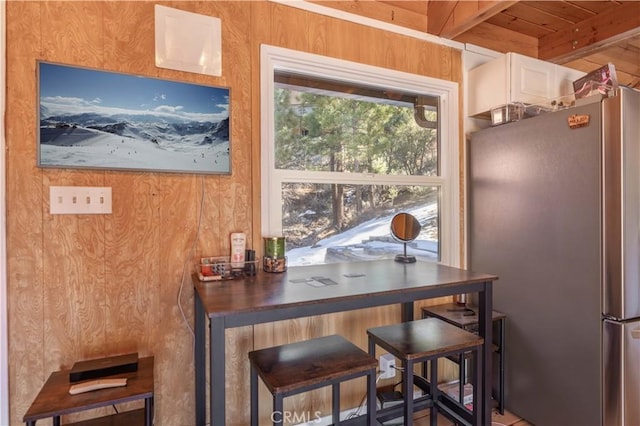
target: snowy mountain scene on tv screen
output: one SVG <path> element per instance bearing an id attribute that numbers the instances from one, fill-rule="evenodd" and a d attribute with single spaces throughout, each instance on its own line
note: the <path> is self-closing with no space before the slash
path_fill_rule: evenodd
<path id="1" fill-rule="evenodd" d="M 230 173 L 230 90 L 226 88 L 164 80 L 43 62 L 38 62 L 39 102 L 38 166 L 45 167 L 125 170 L 192 173 Z"/>

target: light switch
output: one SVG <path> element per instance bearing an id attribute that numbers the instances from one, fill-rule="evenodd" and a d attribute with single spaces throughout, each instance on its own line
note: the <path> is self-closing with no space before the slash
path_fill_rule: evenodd
<path id="1" fill-rule="evenodd" d="M 112 214 L 112 187 L 91 187 L 69 186 L 50 186 L 50 214 Z"/>

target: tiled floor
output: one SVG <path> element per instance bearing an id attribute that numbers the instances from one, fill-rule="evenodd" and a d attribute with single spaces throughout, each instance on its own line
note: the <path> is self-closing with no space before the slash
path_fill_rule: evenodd
<path id="1" fill-rule="evenodd" d="M 504 415 L 500 415 L 495 409 L 492 415 L 492 426 L 534 426 L 534 425 L 505 410 Z M 429 426 L 430 420 L 427 409 L 423 413 L 417 414 L 414 420 L 414 426 Z M 454 424 L 443 416 L 439 415 L 438 418 L 438 426 L 450 426 Z"/>
<path id="2" fill-rule="evenodd" d="M 500 415 L 495 409 L 492 414 L 492 426 L 534 426 L 534 425 L 519 417 L 505 410 L 504 415 Z M 424 410 L 415 414 L 414 421 L 414 426 L 430 426 L 429 410 Z M 303 423 L 296 426 L 314 426 L 327 425 L 331 424 L 331 419 L 329 415 L 320 422 L 316 420 L 308 423 Z M 447 418 L 441 415 L 438 415 L 438 426 L 451 426 L 455 424 Z M 350 411 L 349 414 L 353 414 Z"/>
<path id="3" fill-rule="evenodd" d="M 494 409 L 492 413 L 492 426 L 535 426 L 531 423 L 530 423 L 516 415 L 505 410 L 504 415 L 499 414 L 498 410 Z M 429 426 L 430 424 L 429 410 L 425 409 L 417 413 L 414 417 L 414 426 Z M 442 415 L 438 415 L 438 426 L 452 426 L 454 423 Z M 379 392 L 383 390 L 389 392 L 395 389 L 395 386 L 378 387 Z"/>

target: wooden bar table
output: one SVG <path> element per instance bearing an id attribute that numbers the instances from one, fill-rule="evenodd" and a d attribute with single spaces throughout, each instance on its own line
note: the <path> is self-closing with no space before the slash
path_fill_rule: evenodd
<path id="1" fill-rule="evenodd" d="M 497 276 L 449 267 L 429 262 L 405 264 L 390 259 L 386 260 L 291 267 L 284 273 L 272 274 L 261 271 L 255 276 L 235 280 L 202 282 L 194 274 L 195 371 L 196 426 L 204 426 L 206 421 L 206 384 L 208 379 L 210 386 L 210 417 L 212 426 L 225 426 L 225 329 L 282 320 L 395 304 L 402 304 L 402 321 L 413 321 L 414 301 L 459 294 L 478 293 L 478 308 L 479 335 L 486 339 L 482 351 L 482 382 L 479 391 L 482 425 L 491 424 L 492 285 Z M 206 377 L 206 322 L 208 318 L 209 324 L 209 341 L 210 355 L 209 378 Z"/>

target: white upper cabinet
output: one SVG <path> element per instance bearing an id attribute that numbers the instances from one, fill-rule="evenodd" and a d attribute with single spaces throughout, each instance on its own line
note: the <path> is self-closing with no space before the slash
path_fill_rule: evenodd
<path id="1" fill-rule="evenodd" d="M 533 58 L 514 53 L 508 53 L 500 57 L 483 64 L 469 71 L 468 78 L 468 99 L 469 105 L 468 112 L 470 116 L 488 116 L 489 110 L 512 103 L 521 103 L 533 105 L 551 106 L 552 101 L 574 94 L 572 82 L 585 74 L 582 72 Z"/>

